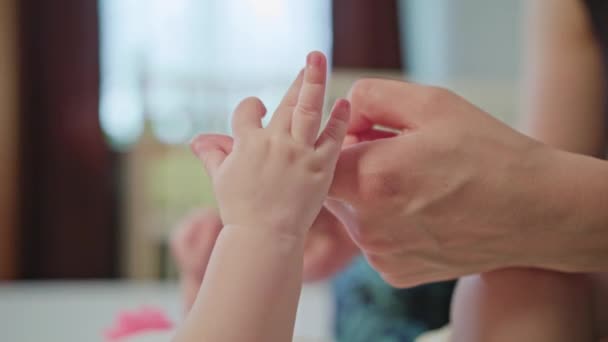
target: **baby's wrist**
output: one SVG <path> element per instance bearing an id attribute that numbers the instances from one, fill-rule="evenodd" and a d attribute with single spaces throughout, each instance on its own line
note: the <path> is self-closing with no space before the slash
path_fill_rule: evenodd
<path id="1" fill-rule="evenodd" d="M 271 224 L 267 223 L 263 224 L 257 224 L 253 223 L 247 224 L 241 224 L 231 223 L 224 226 L 220 235 L 226 236 L 237 237 L 249 240 L 262 240 L 263 242 L 273 246 L 280 245 L 289 248 L 294 248 L 303 246 L 306 238 L 305 230 L 301 229 L 294 229 L 294 227 L 288 227 L 278 224 Z"/>
<path id="2" fill-rule="evenodd" d="M 312 224 L 308 225 L 302 223 L 303 220 L 296 215 L 289 215 L 281 214 L 277 215 L 272 213 L 265 213 L 262 215 L 230 215 L 233 213 L 227 213 L 227 215 L 222 217 L 225 226 L 229 225 L 236 229 L 268 232 L 270 234 L 282 237 L 296 239 L 304 239 L 308 230 Z"/>

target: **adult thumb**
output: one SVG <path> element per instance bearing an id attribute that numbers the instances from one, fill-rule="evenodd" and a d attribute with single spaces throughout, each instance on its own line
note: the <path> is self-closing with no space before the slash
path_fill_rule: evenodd
<path id="1" fill-rule="evenodd" d="M 400 131 L 414 129 L 425 117 L 425 105 L 434 92 L 435 88 L 401 81 L 380 79 L 361 79 L 354 83 L 347 98 L 351 103 L 351 120 L 348 132 L 354 134 L 368 130 L 377 125 Z"/>
<path id="2" fill-rule="evenodd" d="M 381 173 L 384 167 L 391 164 L 390 160 L 395 158 L 394 140 L 398 137 L 390 138 L 364 142 L 356 144 L 346 148 L 341 152 L 336 166 L 332 183 L 329 194 L 331 198 L 350 203 L 356 203 L 364 197 L 365 192 L 369 185 L 370 175 Z"/>

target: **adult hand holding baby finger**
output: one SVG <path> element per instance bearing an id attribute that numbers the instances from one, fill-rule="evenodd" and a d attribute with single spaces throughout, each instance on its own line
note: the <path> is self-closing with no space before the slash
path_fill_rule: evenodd
<path id="1" fill-rule="evenodd" d="M 345 149 L 340 157 L 330 195 L 351 205 L 355 224 L 347 226 L 351 235 L 372 266 L 393 286 L 407 287 L 510 266 L 552 266 L 539 264 L 532 254 L 550 253 L 534 245 L 550 227 L 576 226 L 572 219 L 564 216 L 569 210 L 557 199 L 564 195 L 556 192 L 556 185 L 561 183 L 554 163 L 558 152 L 515 131 L 453 93 L 443 89 L 390 80 L 368 79 L 356 82 L 351 91 L 352 117 L 348 133 L 360 137 L 363 142 Z M 400 133 L 393 137 L 375 129 L 377 124 Z M 542 248 L 552 248 L 547 244 Z"/>

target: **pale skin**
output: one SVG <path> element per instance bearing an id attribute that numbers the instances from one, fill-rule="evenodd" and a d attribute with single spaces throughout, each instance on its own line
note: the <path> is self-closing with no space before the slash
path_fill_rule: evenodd
<path id="1" fill-rule="evenodd" d="M 404 287 L 512 266 L 528 266 L 564 271 L 598 271 L 606 268 L 607 231 L 603 228 L 608 220 L 604 205 L 608 199 L 608 180 L 604 176 L 608 170 L 608 165 L 601 160 L 558 150 L 518 133 L 447 90 L 401 82 L 382 80 L 362 80 L 355 85 L 350 97 L 353 119 L 350 127 L 353 134 L 368 134 L 374 123 L 400 130 L 401 134 L 395 137 L 356 144 L 341 153 L 330 195 L 352 204 L 357 225 L 349 228 L 349 232 L 375 269 L 393 286 Z"/>
<path id="2" fill-rule="evenodd" d="M 200 288 L 216 240 L 223 226 L 219 213 L 215 208 L 204 208 L 191 213 L 176 226 L 171 241 L 171 251 L 179 271 L 182 300 L 184 313 L 188 313 L 193 305 Z M 353 243 L 346 230 L 342 228 L 336 217 L 328 209 L 323 208 L 307 235 L 304 248 L 303 281 L 315 281 L 331 276 L 337 271 L 344 268 L 354 255 L 358 254 L 358 249 Z M 326 256 L 339 253 L 348 257 L 330 258 Z M 331 205 L 331 201 L 326 201 L 326 205 Z"/>
<path id="3" fill-rule="evenodd" d="M 599 157 L 604 155 L 606 118 L 603 111 L 605 104 L 603 72 L 597 42 L 591 31 L 589 19 L 580 0 L 533 0 L 526 1 L 527 11 L 527 25 L 526 30 L 527 44 L 525 61 L 524 112 L 526 132 L 531 136 L 551 146 L 568 151 Z M 335 246 L 333 249 L 324 249 L 324 256 L 317 255 L 309 268 L 305 270 L 305 277 L 312 279 L 326 278 L 341 269 L 335 265 L 344 264 L 357 254 L 358 249 L 352 247 L 350 241 L 342 239 L 340 234 L 346 228 L 338 224 L 331 224 L 320 230 L 312 229 L 309 239 L 312 245 L 317 238 L 325 244 Z M 552 267 L 569 271 L 586 270 L 604 270 L 607 265 L 598 265 L 594 262 L 572 260 L 575 265 L 565 265 Z M 377 113 L 369 116 L 383 116 L 382 120 L 371 119 L 375 124 L 389 117 L 388 114 Z M 437 278 L 450 278 L 446 273 L 435 277 L 422 277 L 430 280 Z M 396 100 L 397 106 L 407 107 L 409 102 Z M 331 243 L 324 240 L 333 236 L 338 236 Z M 376 81 L 364 81 L 370 83 L 380 86 L 382 82 Z M 464 270 L 454 270 L 455 274 L 467 274 Z M 372 131 L 367 131 L 364 138 L 369 139 Z M 593 215 L 598 209 L 590 209 L 588 215 Z M 359 90 L 360 85 L 355 85 L 351 93 Z M 471 129 L 479 125 L 475 122 L 470 122 Z M 580 249 L 598 249 L 591 245 Z M 361 131 L 356 123 L 353 131 Z M 429 87 L 428 91 L 443 92 Z M 333 264 L 324 260 L 337 260 Z M 360 99 L 360 103 L 366 104 L 365 99 Z M 481 265 L 472 268 L 482 269 Z M 536 262 L 537 267 L 543 262 Z M 392 88 L 400 88 L 397 84 Z M 463 232 L 466 237 L 466 228 Z"/>
<path id="4" fill-rule="evenodd" d="M 585 9 L 580 0 L 527 0 L 527 31 L 526 78 L 524 96 L 524 109 L 527 132 L 537 139 L 562 150 L 603 158 L 606 146 L 606 118 L 605 109 L 606 89 L 600 52 Z M 605 328 L 608 324 L 606 278 L 601 274 L 571 274 L 532 269 L 517 268 L 490 272 L 485 274 L 465 277 L 460 280 L 454 299 L 452 341 L 487 341 L 492 342 L 521 340 L 540 341 L 596 341 L 608 334 Z"/>
<path id="5" fill-rule="evenodd" d="M 353 118 L 349 131 L 358 144 L 347 148 L 340 156 L 330 194 L 335 199 L 349 203 L 351 208 L 329 210 L 323 226 L 338 231 L 344 228 L 373 266 L 391 285 L 404 287 L 510 267 L 523 267 L 512 272 L 486 273 L 485 281 L 473 283 L 480 295 L 463 302 L 474 306 L 470 310 L 481 318 L 501 317 L 504 324 L 492 328 L 494 337 L 519 325 L 522 311 L 486 311 L 511 303 L 516 310 L 522 303 L 535 309 L 525 311 L 535 318 L 555 314 L 533 328 L 539 339 L 553 340 L 556 326 L 564 327 L 563 322 L 575 323 L 563 337 L 594 338 L 602 335 L 591 323 L 601 315 L 583 316 L 596 309 L 584 305 L 589 283 L 563 273 L 529 271 L 531 267 L 563 272 L 601 272 L 608 269 L 608 214 L 605 209 L 608 203 L 608 166 L 604 161 L 580 154 L 601 155 L 604 142 L 602 107 L 604 86 L 598 70 L 601 66 L 579 3 L 561 0 L 549 6 L 537 23 L 532 40 L 539 44 L 530 54 L 532 69 L 527 110 L 531 115 L 528 132 L 542 142 L 527 137 L 509 128 L 447 90 L 402 82 L 369 79 L 356 82 L 349 96 Z M 513 287 L 495 286 L 496 279 L 540 292 L 530 284 L 559 285 L 544 293 L 544 297 L 517 297 L 518 301 L 504 301 Z M 326 233 L 327 245 L 346 246 L 338 255 L 340 259 L 350 259 L 356 252 L 349 240 Z M 372 129 L 375 123 L 399 131 L 397 137 L 386 136 Z M 330 265 L 313 276 L 324 277 L 340 266 Z M 566 42 L 577 42 L 575 47 L 560 46 Z M 500 300 L 498 305 L 485 306 L 493 299 Z M 309 240 L 318 235 L 313 227 Z M 323 265 L 324 257 L 317 257 L 317 263 Z M 535 0 L 533 6 L 540 6 L 540 0 Z M 332 250 L 324 249 L 329 258 Z M 544 325 L 552 329 L 536 329 Z M 559 309 L 569 307 L 570 313 Z M 531 278 L 537 282 L 522 281 Z"/>
<path id="6" fill-rule="evenodd" d="M 360 140 L 371 140 L 348 148 L 341 154 L 330 195 L 351 204 L 357 224 L 345 227 L 371 263 L 393 286 L 406 287 L 506 267 L 519 266 L 536 267 L 567 272 L 594 272 L 607 270 L 608 230 L 608 214 L 604 208 L 608 200 L 608 165 L 603 161 L 561 150 L 569 145 L 572 152 L 599 154 L 604 137 L 597 129 L 604 126 L 598 110 L 603 101 L 596 46 L 591 50 L 578 46 L 553 53 L 539 46 L 535 64 L 536 75 L 532 73 L 531 91 L 539 98 L 529 104 L 530 112 L 543 108 L 529 126 L 545 144 L 516 132 L 449 91 L 439 88 L 394 81 L 368 79 L 357 82 L 350 93 L 353 116 L 348 132 Z M 559 37 L 548 41 L 554 51 L 563 35 L 583 35 L 574 38 L 579 45 L 590 44 L 588 25 L 574 24 L 573 32 L 563 32 L 568 25 L 561 22 L 552 28 L 543 28 L 544 32 L 555 29 Z M 376 140 L 379 133 L 372 128 L 375 123 L 401 132 L 399 136 Z M 581 58 L 582 64 L 574 63 L 565 68 L 566 60 Z M 580 120 L 579 113 L 592 113 L 587 120 Z M 559 133 L 569 126 L 578 133 Z M 554 130 L 563 120 L 569 124 Z M 563 114 L 551 115 L 558 107 Z M 578 2 L 573 10 L 582 13 Z M 576 14 L 567 21 L 577 21 Z"/>
<path id="7" fill-rule="evenodd" d="M 212 254 L 202 253 L 202 258 L 209 258 L 203 281 L 194 303 L 174 340 L 179 341 L 288 341 L 292 339 L 296 309 L 300 291 L 306 233 L 318 218 L 333 178 L 335 166 L 345 136 L 350 113 L 349 103 L 345 100 L 337 101 L 331 113 L 328 124 L 319 136 L 326 79 L 326 59 L 316 51 L 308 56 L 306 68 L 298 77 L 279 106 L 268 127 L 262 128 L 261 119 L 266 110 L 259 100 L 252 98 L 244 100 L 234 112 L 233 121 L 234 140 L 226 136 L 210 135 L 199 136 L 192 144 L 193 150 L 201 159 L 212 180 L 223 226 L 217 235 Z"/>

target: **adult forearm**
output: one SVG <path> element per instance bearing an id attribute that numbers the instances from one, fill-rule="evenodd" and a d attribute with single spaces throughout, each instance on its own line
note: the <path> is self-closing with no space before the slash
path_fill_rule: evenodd
<path id="1" fill-rule="evenodd" d="M 541 181 L 544 188 L 539 195 L 540 206 L 544 207 L 545 226 L 537 229 L 521 241 L 522 254 L 530 261 L 530 266 L 534 266 L 568 272 L 595 272 L 608 270 L 608 163 L 602 160 L 586 156 L 551 149 L 547 171 Z"/>
<path id="2" fill-rule="evenodd" d="M 269 229 L 257 229 L 253 227 L 236 227 L 226 226 L 223 230 L 218 239 L 202 286 L 197 299 L 178 336 L 175 341 L 237 341 L 241 342 L 272 341 L 282 342 L 291 340 L 292 336 L 296 309 L 301 287 L 301 280 L 303 249 L 303 238 L 277 234 Z"/>

